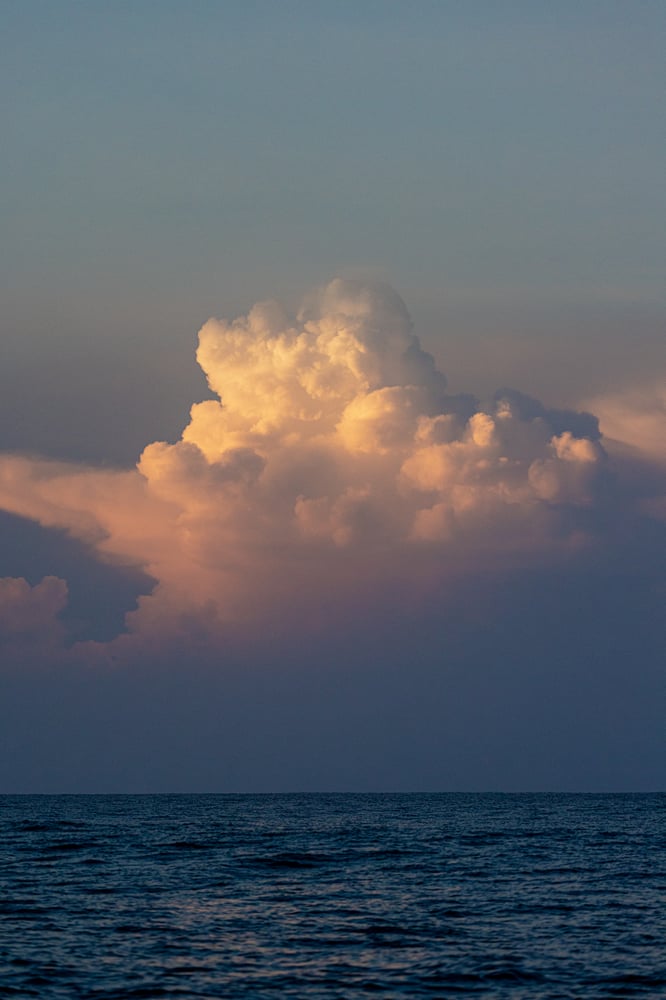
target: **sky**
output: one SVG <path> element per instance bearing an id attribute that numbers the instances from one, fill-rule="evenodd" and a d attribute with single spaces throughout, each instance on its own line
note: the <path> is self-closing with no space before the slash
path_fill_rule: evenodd
<path id="1" fill-rule="evenodd" d="M 666 355 L 663 4 L 474 2 L 156 3 L 4 2 L 0 66 L 2 94 L 0 382 L 0 792 L 318 791 L 648 791 L 665 789 L 666 535 Z"/>

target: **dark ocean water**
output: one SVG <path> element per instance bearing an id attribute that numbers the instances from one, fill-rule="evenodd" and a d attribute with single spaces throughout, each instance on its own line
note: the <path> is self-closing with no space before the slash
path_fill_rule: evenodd
<path id="1" fill-rule="evenodd" d="M 76 998 L 193 997 L 255 998 L 382 997 L 587 998 L 666 997 L 666 795 L 404 795 L 0 796 L 0 997 Z"/>

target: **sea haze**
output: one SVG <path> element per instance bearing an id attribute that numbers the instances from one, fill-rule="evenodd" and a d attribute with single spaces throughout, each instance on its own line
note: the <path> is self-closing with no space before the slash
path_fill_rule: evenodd
<path id="1" fill-rule="evenodd" d="M 664 877 L 666 857 L 666 795 L 297 794 L 287 795 L 4 796 L 0 798 L 2 893 L 0 900 L 0 995 L 4 997 L 76 998 L 185 997 L 264 998 L 367 997 L 601 998 L 666 996 Z"/>

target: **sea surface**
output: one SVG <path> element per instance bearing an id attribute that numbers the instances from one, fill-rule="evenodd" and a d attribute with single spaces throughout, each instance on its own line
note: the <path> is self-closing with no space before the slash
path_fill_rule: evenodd
<path id="1" fill-rule="evenodd" d="M 289 795 L 0 796 L 0 997 L 53 998 L 350 998 L 593 998 L 666 997 L 666 795 L 297 794 Z"/>

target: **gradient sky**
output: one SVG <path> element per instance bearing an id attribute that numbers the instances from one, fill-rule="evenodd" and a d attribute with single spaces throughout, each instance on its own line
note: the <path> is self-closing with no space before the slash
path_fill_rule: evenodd
<path id="1" fill-rule="evenodd" d="M 44 3 L 4 2 L 0 66 L 3 112 L 0 423 L 0 791 L 507 790 L 651 790 L 664 788 L 666 299 L 664 3 L 346 3 Z"/>

